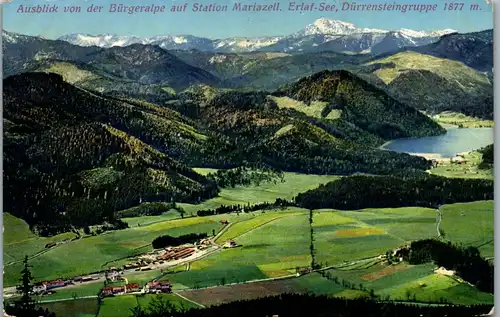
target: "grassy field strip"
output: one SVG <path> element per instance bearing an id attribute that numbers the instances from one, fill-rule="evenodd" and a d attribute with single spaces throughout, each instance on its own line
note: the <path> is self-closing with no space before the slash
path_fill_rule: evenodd
<path id="1" fill-rule="evenodd" d="M 215 242 L 219 239 L 221 235 L 225 233 L 230 227 L 234 225 L 234 223 L 232 222 L 222 228 L 216 235 L 213 239 L 214 243 Z"/>
<path id="2" fill-rule="evenodd" d="M 87 296 L 72 298 L 65 298 L 50 300 L 40 301 L 37 303 L 41 304 L 52 303 L 57 302 L 68 301 L 84 299 L 89 299 L 98 298 L 98 296 L 96 295 L 90 295 L 92 296 Z"/>
<path id="3" fill-rule="evenodd" d="M 270 213 L 247 220 L 235 223 L 234 225 L 217 239 L 214 241 L 217 243 L 223 243 L 229 240 L 237 238 L 242 236 L 248 233 L 269 223 L 282 218 L 287 217 L 298 215 L 304 212 L 277 212 L 270 214 Z"/>

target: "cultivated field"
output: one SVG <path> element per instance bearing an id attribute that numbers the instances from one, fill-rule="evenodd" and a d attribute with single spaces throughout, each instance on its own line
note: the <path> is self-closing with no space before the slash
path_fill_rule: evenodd
<path id="1" fill-rule="evenodd" d="M 308 228 L 308 215 L 306 211 L 285 212 L 286 216 L 278 217 L 274 220 L 263 225 L 257 226 L 252 230 L 242 234 L 234 240 L 241 246 L 235 248 L 223 250 L 204 259 L 192 263 L 189 271 L 181 272 L 166 276 L 166 278 L 173 282 L 176 289 L 205 287 L 287 275 L 294 274 L 296 266 L 306 266 L 310 264 Z M 291 236 L 290 232 L 295 232 Z"/>
<path id="2" fill-rule="evenodd" d="M 98 303 L 97 298 L 93 299 L 84 299 L 65 301 L 55 302 L 42 304 L 41 306 L 56 314 L 56 316 L 73 317 L 95 317 L 98 311 Z M 128 316 L 127 314 L 123 316 Z"/>
<path id="3" fill-rule="evenodd" d="M 4 285 L 8 287 L 18 283 L 21 261 L 26 253 L 31 257 L 32 272 L 36 280 L 46 280 L 79 275 L 126 263 L 128 257 L 149 251 L 153 239 L 161 235 L 177 236 L 190 233 L 206 233 L 210 236 L 223 228 L 220 220 L 227 220 L 230 224 L 217 238 L 216 243 L 220 244 L 233 239 L 239 247 L 221 250 L 202 259 L 163 271 L 135 272 L 125 273 L 128 283 L 144 284 L 154 279 L 171 280 L 175 291 L 203 305 L 211 305 L 238 299 L 246 299 L 289 292 L 301 292 L 350 298 L 370 295 L 371 289 L 380 299 L 414 300 L 439 303 L 443 297 L 450 302 L 461 304 L 492 302 L 492 295 L 482 293 L 457 279 L 435 274 L 433 264 L 413 266 L 405 264 L 388 266 L 378 256 L 413 240 L 437 237 L 438 212 L 433 209 L 415 207 L 357 210 L 359 211 L 313 210 L 314 259 L 323 267 L 334 266 L 324 271 L 331 277 L 336 277 L 337 281 L 326 278 L 315 272 L 295 278 L 296 268 L 311 267 L 311 226 L 309 222 L 309 209 L 289 208 L 238 214 L 225 214 L 206 217 L 189 216 L 200 209 L 215 208 L 223 204 L 272 202 L 277 198 L 290 199 L 297 194 L 337 178 L 333 176 L 316 176 L 286 173 L 284 183 L 266 183 L 256 187 L 227 189 L 223 190 L 221 196 L 198 205 L 180 204 L 188 212 L 183 219 L 178 212 L 172 210 L 160 216 L 125 218 L 131 228 L 68 242 L 51 249 L 45 249 L 45 244 L 74 238 L 75 234 L 64 234 L 49 238 L 40 238 L 31 233 L 25 222 L 4 212 L 4 251 L 5 263 Z M 440 227 L 445 234 L 444 238 L 454 242 L 480 247 L 483 256 L 493 257 L 493 201 L 482 201 L 473 203 L 446 205 L 440 209 L 443 215 Z M 105 299 L 99 311 L 99 317 L 128 316 L 131 308 L 148 301 L 151 297 L 120 296 Z M 60 290 L 42 300 L 69 299 L 96 295 L 103 286 L 102 282 L 80 284 Z M 90 305 L 94 299 L 47 303 L 54 310 L 76 312 L 71 316 L 86 317 L 96 314 L 96 306 Z M 194 306 L 173 294 L 166 298 Z M 78 309 L 85 300 L 89 308 Z M 266 280 L 261 282 L 246 284 L 241 283 L 256 280 Z"/>
<path id="4" fill-rule="evenodd" d="M 151 250 L 151 241 L 158 236 L 166 234 L 176 236 L 191 233 L 207 233 L 211 235 L 215 229 L 217 233 L 222 227 L 219 220 L 239 221 L 255 217 L 256 213 L 235 215 L 220 215 L 209 217 L 187 217 L 181 220 L 179 214 L 174 211 L 170 211 L 160 216 L 148 216 L 123 219 L 129 223 L 132 228 L 89 237 L 58 246 L 52 249 L 44 249 L 47 243 L 71 239 L 75 234 L 64 234 L 49 238 L 39 238 L 32 233 L 25 222 L 4 212 L 5 231 L 4 236 L 4 261 L 5 265 L 4 286 L 14 286 L 18 281 L 18 275 L 21 269 L 21 262 L 25 255 L 34 256 L 30 263 L 33 267 L 33 274 L 36 280 L 54 279 L 60 277 L 69 277 L 100 270 L 104 267 L 111 265 L 125 264 L 122 260 L 128 257 Z M 276 183 L 271 182 L 249 187 L 238 187 L 230 189 L 223 189 L 220 196 L 206 201 L 199 205 L 179 204 L 187 211 L 187 216 L 191 214 L 195 215 L 197 210 L 218 207 L 222 204 L 254 204 L 264 202 L 273 202 L 278 198 L 290 199 L 300 192 L 315 188 L 322 184 L 338 178 L 337 176 L 310 175 L 291 173 L 285 173 L 283 182 Z M 196 169 L 203 174 L 214 170 Z"/>
<path id="5" fill-rule="evenodd" d="M 307 275 L 297 278 L 281 279 L 279 280 L 251 283 L 217 287 L 197 290 L 193 290 L 180 292 L 181 295 L 189 299 L 206 306 L 216 305 L 237 300 L 245 300 L 277 295 L 285 293 L 311 293 L 319 295 L 328 295 L 344 291 L 345 289 L 323 278 L 317 273 Z"/>
<path id="6" fill-rule="evenodd" d="M 157 223 L 148 226 L 134 227 L 129 229 L 110 232 L 101 235 L 88 237 L 55 247 L 40 255 L 32 258 L 30 262 L 35 280 L 47 280 L 62 277 L 71 277 L 101 270 L 131 256 L 146 252 L 151 250 L 151 243 L 154 238 L 165 234 L 176 236 L 191 233 L 206 233 L 211 235 L 213 230 L 218 231 L 223 227 L 219 222 L 208 217 L 195 217 L 191 218 L 180 219 Z M 18 280 L 18 275 L 21 270 L 22 263 L 18 262 L 14 264 L 5 266 L 4 285 L 8 286 L 15 285 Z M 21 260 L 23 256 L 22 250 L 15 253 L 17 260 Z M 11 248 L 6 248 L 5 252 L 14 258 L 10 252 Z"/>
<path id="7" fill-rule="evenodd" d="M 459 203 L 451 205 L 446 205 L 441 208 L 443 215 L 441 226 L 445 233 L 445 238 L 453 242 L 474 246 L 479 248 L 483 256 L 488 257 L 493 257 L 494 253 L 494 222 L 493 201 L 480 201 L 482 202 L 463 203 Z"/>
<path id="8" fill-rule="evenodd" d="M 326 266 L 343 262 L 378 256 L 409 241 L 436 236 L 436 211 L 431 209 L 409 207 L 411 208 L 383 209 L 369 209 L 358 211 L 336 211 L 322 210 L 314 212 L 313 223 L 316 254 L 316 261 Z"/>
<path id="9" fill-rule="evenodd" d="M 160 295 L 130 295 L 113 297 L 104 299 L 100 309 L 98 317 L 127 317 L 131 315 L 131 309 L 139 305 L 146 308 L 149 303 L 155 296 L 159 296 L 179 308 L 183 308 L 187 309 L 200 307 L 173 294 L 162 294 Z"/>

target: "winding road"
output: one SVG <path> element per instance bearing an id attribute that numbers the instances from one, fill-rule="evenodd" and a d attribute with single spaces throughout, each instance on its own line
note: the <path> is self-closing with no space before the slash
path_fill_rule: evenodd
<path id="1" fill-rule="evenodd" d="M 439 217 L 437 221 L 436 227 L 438 239 L 439 238 L 441 237 L 440 225 L 442 221 L 442 211 L 441 213 L 440 208 L 438 208 L 437 210 L 436 208 L 437 214 L 438 212 Z"/>

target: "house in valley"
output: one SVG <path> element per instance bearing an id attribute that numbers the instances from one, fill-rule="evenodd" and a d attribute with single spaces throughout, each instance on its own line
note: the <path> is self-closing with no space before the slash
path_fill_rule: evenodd
<path id="1" fill-rule="evenodd" d="M 172 284 L 168 281 L 153 281 L 155 282 L 151 282 L 147 283 L 145 288 L 146 292 L 151 293 L 171 293 L 172 289 Z"/>
<path id="2" fill-rule="evenodd" d="M 139 292 L 141 289 L 140 285 L 135 283 L 131 284 L 129 284 L 125 285 L 125 287 L 126 293 L 135 292 Z"/>
<path id="3" fill-rule="evenodd" d="M 224 244 L 223 248 L 234 248 L 238 246 L 234 240 L 230 240 L 228 241 Z"/>

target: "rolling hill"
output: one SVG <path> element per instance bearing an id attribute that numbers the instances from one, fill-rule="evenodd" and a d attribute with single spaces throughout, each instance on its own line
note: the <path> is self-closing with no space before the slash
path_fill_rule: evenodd
<path id="1" fill-rule="evenodd" d="M 174 89 L 167 85 L 159 84 L 143 84 L 136 81 L 126 79 L 116 76 L 103 74 L 100 70 L 88 64 L 69 61 L 51 60 L 43 60 L 26 64 L 24 68 L 28 71 L 33 72 L 55 73 L 61 75 L 65 81 L 78 87 L 91 91 L 111 96 L 120 97 L 124 97 L 162 104 L 174 98 L 176 93 Z"/>
<path id="2" fill-rule="evenodd" d="M 274 95 L 280 97 L 288 97 L 303 102 L 310 107 L 315 102 L 321 102 L 323 108 L 319 109 L 324 117 L 328 117 L 334 111 L 338 117 L 352 123 L 364 130 L 385 139 L 426 136 L 444 133 L 444 129 L 415 109 L 399 102 L 391 97 L 383 91 L 351 73 L 344 70 L 338 71 L 326 71 L 320 72 L 279 89 Z"/>

